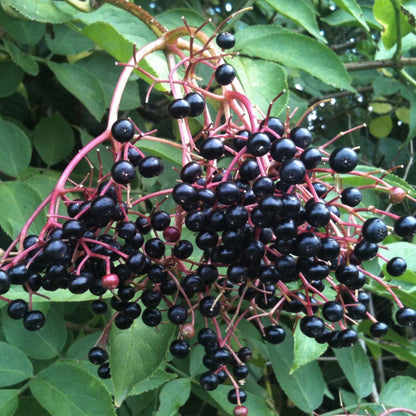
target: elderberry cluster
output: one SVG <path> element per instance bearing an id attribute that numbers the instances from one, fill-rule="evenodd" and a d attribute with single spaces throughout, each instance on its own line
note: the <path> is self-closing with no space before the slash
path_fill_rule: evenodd
<path id="1" fill-rule="evenodd" d="M 403 326 L 416 323 L 416 310 L 401 304 L 387 282 L 364 269 L 363 262 L 378 257 L 383 259 L 380 245 L 391 230 L 402 239 L 410 239 L 416 232 L 416 217 L 400 216 L 362 205 L 361 187 L 343 186 L 342 175 L 361 176 L 356 149 L 338 146 L 328 153 L 326 145 L 314 146 L 312 134 L 308 129 L 266 114 L 251 114 L 247 98 L 232 90 L 237 71 L 219 55 L 215 59 L 192 61 L 190 57 L 187 65 L 208 64 L 213 67 L 213 76 L 205 88 L 194 84 L 194 80 L 183 80 L 184 97 L 174 96 L 167 110 L 172 117 L 186 123 L 188 117 L 203 117 L 203 129 L 191 138 L 188 130 L 181 131 L 184 159 L 175 187 L 134 199 L 129 195 L 133 179 L 157 177 L 165 171 L 162 158 L 142 154 L 139 141 L 145 136 L 129 119 L 117 119 L 104 139 L 111 141 L 115 161 L 109 173 L 102 172 L 95 185 L 56 191 L 58 201 L 65 205 L 67 214 L 58 217 L 52 199 L 49 220 L 39 235 L 25 235 L 17 254 L 7 256 L 0 271 L 0 295 L 6 294 L 12 285 L 21 285 L 31 295 L 65 289 L 74 294 L 89 292 L 97 298 L 91 303 L 95 314 L 104 314 L 110 305 L 113 314 L 110 322 L 120 329 L 128 329 L 139 317 L 147 326 L 156 327 L 165 318 L 178 328 L 178 337 L 169 347 L 172 357 L 185 359 L 195 344 L 204 346 L 203 363 L 207 370 L 199 377 L 202 388 L 211 392 L 221 383 L 231 383 L 228 401 L 237 405 L 235 415 L 247 415 L 247 409 L 241 405 L 248 397 L 240 386 L 249 373 L 247 363 L 252 355 L 251 348 L 241 345 L 235 352 L 230 343 L 242 318 L 254 323 L 267 343 L 280 344 L 285 338 L 285 328 L 278 323 L 283 315 L 287 322 L 298 323 L 304 335 L 334 348 L 349 347 L 357 342 L 356 322 L 367 318 L 372 321 L 370 332 L 375 338 L 387 334 L 388 326 L 371 315 L 368 309 L 370 297 L 362 288 L 372 278 L 391 292 L 398 306 L 396 321 Z M 30 309 L 26 300 L 9 300 L 8 313 L 12 319 L 21 319 L 28 330 L 39 330 L 46 322 L 42 312 Z M 89 352 L 88 359 L 97 366 L 99 377 L 110 377 L 105 335 Z M 407 194 L 372 174 L 365 174 L 379 189 L 388 192 L 393 203 L 399 203 Z M 219 109 L 215 118 L 208 114 L 205 95 L 215 96 L 210 89 L 215 81 L 223 90 L 223 95 L 218 97 Z M 396 257 L 387 262 L 387 272 L 392 276 L 401 276 L 407 268 L 404 258 Z M 217 38 L 218 47 L 226 50 L 234 45 L 234 35 L 221 33 Z M 205 325 L 195 336 L 195 314 L 201 314 Z M 173 199 L 176 208 L 167 212 L 162 204 L 167 197 Z M 136 206 L 145 201 L 153 207 L 145 215 Z M 390 217 L 392 228 L 382 219 L 382 215 Z M 223 160 L 228 161 L 225 168 L 218 167 Z"/>

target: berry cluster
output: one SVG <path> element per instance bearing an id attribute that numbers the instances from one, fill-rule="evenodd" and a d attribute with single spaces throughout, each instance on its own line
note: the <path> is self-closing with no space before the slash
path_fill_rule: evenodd
<path id="1" fill-rule="evenodd" d="M 201 31 L 186 27 L 192 40 L 199 39 L 203 46 L 190 42 L 190 54 L 180 53 L 168 35 L 139 51 L 125 68 L 116 89 L 106 131 L 82 150 L 67 167 L 51 195 L 31 218 L 18 238 L 6 252 L 0 272 L 0 295 L 6 294 L 12 285 L 23 285 L 31 300 L 34 295 L 65 289 L 74 294 L 89 292 L 96 297 L 91 306 L 95 314 L 104 314 L 111 307 L 113 314 L 98 344 L 90 350 L 88 357 L 103 378 L 111 377 L 106 344 L 110 325 L 127 330 L 138 317 L 149 327 L 159 326 L 164 316 L 178 328 L 178 338 L 169 345 L 172 357 L 185 359 L 196 342 L 205 348 L 203 363 L 207 370 L 200 378 L 201 387 L 209 391 L 226 382 L 231 384 L 228 400 L 236 406 L 235 415 L 246 415 L 249 411 L 242 405 L 247 396 L 241 386 L 249 372 L 247 364 L 252 355 L 251 349 L 241 344 L 234 330 L 243 319 L 251 321 L 269 344 L 280 344 L 285 338 L 285 328 L 278 323 L 283 315 L 287 322 L 298 323 L 304 335 L 334 348 L 349 347 L 357 342 L 356 322 L 363 319 L 371 319 L 370 333 L 376 337 L 383 337 L 389 328 L 368 312 L 369 296 L 362 288 L 370 278 L 384 286 L 398 306 L 396 321 L 403 326 L 416 323 L 416 311 L 403 305 L 387 282 L 364 269 L 363 262 L 377 257 L 383 259 L 381 244 L 390 231 L 408 240 L 416 233 L 416 217 L 400 216 L 362 205 L 361 188 L 375 188 L 388 193 L 393 204 L 409 196 L 401 189 L 390 185 L 376 174 L 359 172 L 357 149 L 342 147 L 326 150 L 340 135 L 320 146 L 314 146 L 311 132 L 301 124 L 306 115 L 293 127 L 290 115 L 283 121 L 253 107 L 236 79 L 236 71 Z M 167 111 L 178 122 L 183 158 L 176 186 L 133 199 L 131 193 L 132 180 L 160 176 L 164 170 L 163 160 L 140 151 L 141 139 L 166 142 L 151 133 L 144 133 L 129 119 L 117 119 L 117 107 L 129 74 L 135 69 L 144 72 L 139 66 L 140 60 L 150 53 L 164 48 L 178 54 L 179 63 L 172 62 L 169 80 L 153 79 L 153 85 L 169 83 L 173 97 Z M 92 175 L 80 185 L 70 181 L 70 175 L 77 163 L 98 145 L 110 140 L 114 163 L 110 173 L 100 171 L 96 181 Z M 23 299 L 13 300 L 0 296 L 9 303 L 8 312 L 12 319 L 21 319 L 28 330 L 39 330 L 46 320 L 41 311 L 32 310 Z M 48 221 L 39 235 L 28 235 L 27 231 L 34 218 L 47 205 L 49 209 Z M 406 260 L 396 257 L 387 262 L 387 272 L 392 276 L 401 276 L 406 270 Z M 365 177 L 373 182 L 372 186 L 343 187 L 343 174 Z M 222 50 L 234 47 L 234 35 L 221 32 L 215 39 Z M 212 71 L 210 80 L 200 81 L 194 74 L 198 65 L 208 66 Z M 202 127 L 198 134 L 191 134 L 188 117 L 199 117 Z M 195 342 L 195 314 L 201 314 L 205 324 Z M 206 98 L 215 100 L 218 107 L 213 117 L 206 105 Z M 175 210 L 164 210 L 164 201 L 173 198 Z M 151 208 L 144 214 L 138 208 L 143 202 Z M 57 214 L 63 204 L 67 215 Z M 219 84 L 222 92 L 218 94 L 213 89 Z M 109 292 L 111 297 L 109 304 L 104 300 Z M 179 69 L 184 69 L 184 77 L 179 77 Z M 388 217 L 391 225 L 380 217 Z"/>

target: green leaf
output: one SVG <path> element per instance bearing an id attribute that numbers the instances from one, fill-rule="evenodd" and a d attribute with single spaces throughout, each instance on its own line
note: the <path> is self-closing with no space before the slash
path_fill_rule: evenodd
<path id="1" fill-rule="evenodd" d="M 392 130 L 393 126 L 393 123 L 390 115 L 383 115 L 385 116 L 380 116 L 373 119 L 371 121 L 369 125 L 369 129 L 371 134 L 375 137 L 380 139 L 388 136 Z"/>
<path id="2" fill-rule="evenodd" d="M 231 62 L 235 68 L 239 78 L 244 88 L 245 92 L 251 103 L 266 112 L 271 101 L 284 90 L 288 90 L 285 71 L 277 64 L 273 62 L 259 60 L 250 58 L 239 57 L 235 57 Z M 272 110 L 272 115 L 278 115 L 286 108 L 288 99 L 288 93 L 281 96 L 275 103 Z"/>
<path id="3" fill-rule="evenodd" d="M 36 61 L 33 57 L 22 50 L 13 43 L 7 40 L 8 39 L 3 39 L 4 45 L 7 51 L 10 55 L 13 62 L 19 66 L 26 72 L 33 76 L 38 75 L 39 71 L 39 67 Z"/>
<path id="4" fill-rule="evenodd" d="M 64 117 L 58 112 L 56 112 L 47 118 L 43 118 L 36 126 L 32 133 L 33 142 L 36 149 L 43 161 L 49 166 L 54 165 L 63 160 L 71 153 L 74 145 L 74 136 L 71 127 Z"/>
<path id="5" fill-rule="evenodd" d="M 163 142 L 159 142 L 147 139 L 140 139 L 136 144 L 137 147 L 147 155 L 148 154 L 161 157 L 165 160 L 170 162 L 176 165 L 181 165 L 182 157 L 182 151 L 177 147 L 172 147 L 169 143 Z"/>
<path id="6" fill-rule="evenodd" d="M 89 416 L 93 415 L 108 416 L 115 416 L 115 410 L 110 395 L 102 383 L 96 378 L 84 370 L 68 362 L 61 362 L 52 365 L 39 373 L 30 383 L 30 388 L 32 393 L 42 406 L 55 416 Z"/>
<path id="7" fill-rule="evenodd" d="M 28 357 L 17 348 L 4 342 L 0 342 L 0 387 L 9 386 L 22 382 L 33 375 L 33 367 Z"/>
<path id="8" fill-rule="evenodd" d="M 182 17 L 186 19 L 187 24 L 191 27 L 198 27 L 206 22 L 206 18 L 196 11 L 192 9 L 188 8 L 174 8 L 176 9 L 167 10 L 160 13 L 155 16 L 160 23 L 170 30 L 172 30 L 180 26 L 183 26 L 183 22 Z M 209 24 L 204 27 L 204 33 L 211 35 L 215 27 L 211 24 Z"/>
<path id="9" fill-rule="evenodd" d="M 158 388 L 168 382 L 169 382 L 177 377 L 177 375 L 172 373 L 168 373 L 159 369 L 158 369 L 147 379 L 141 381 L 136 384 L 132 389 L 129 395 L 131 396 L 136 395 L 140 395 L 144 393 Z"/>
<path id="10" fill-rule="evenodd" d="M 27 331 L 24 327 L 21 321 L 14 320 L 8 317 L 6 308 L 2 308 L 3 330 L 8 342 L 18 348 L 30 357 L 37 359 L 50 359 L 56 357 L 63 348 L 65 344 L 67 335 L 65 324 L 63 318 L 50 308 L 46 315 L 46 322 L 43 328 L 34 332 Z M 36 303 L 33 308 L 36 309 Z"/>
<path id="11" fill-rule="evenodd" d="M 24 71 L 19 67 L 13 63 L 7 61 L 5 62 L 0 62 L 0 97 L 7 97 L 14 93 L 19 86 L 22 80 L 24 75 Z"/>
<path id="12" fill-rule="evenodd" d="M 49 61 L 48 65 L 60 83 L 71 93 L 80 100 L 96 119 L 100 121 L 104 114 L 106 106 L 105 103 L 105 96 L 103 88 L 98 78 L 92 73 L 77 64 L 72 64 L 66 63 L 58 64 Z"/>
<path id="13" fill-rule="evenodd" d="M 318 358 L 325 352 L 327 348 L 327 344 L 319 344 L 312 338 L 305 336 L 300 329 L 300 324 L 296 328 L 294 336 L 294 360 L 290 371 L 292 373 L 299 368 L 308 363 L 314 361 Z"/>
<path id="14" fill-rule="evenodd" d="M 41 416 L 50 416 L 50 414 L 36 401 L 32 395 L 21 395 L 19 398 L 19 403 L 18 408 L 14 416 L 34 416 L 32 415 Z"/>
<path id="15" fill-rule="evenodd" d="M 303 70 L 330 85 L 351 91 L 355 91 L 351 84 L 350 78 L 344 66 L 338 57 L 326 46 L 307 36 L 286 31 L 276 26 L 265 26 L 259 25 L 246 28 L 236 33 L 236 45 L 234 50 L 246 55 L 280 63 L 286 66 Z"/>
<path id="16" fill-rule="evenodd" d="M 141 320 L 135 320 L 134 324 L 127 330 L 120 330 L 115 327 L 111 327 L 110 342 L 110 363 L 114 388 L 115 402 L 118 407 L 129 394 L 135 385 L 141 381 L 150 377 L 159 367 L 167 352 L 169 342 L 174 330 L 170 325 L 162 325 L 157 329 L 146 326 Z"/>
<path id="17" fill-rule="evenodd" d="M 396 376 L 388 381 L 383 387 L 380 393 L 379 401 L 384 405 L 390 407 L 395 407 L 406 408 L 415 411 L 416 409 L 416 380 L 410 377 L 402 376 Z M 395 416 L 404 416 L 408 414 L 405 411 L 400 413 L 394 413 Z"/>
<path id="18" fill-rule="evenodd" d="M 373 8 L 374 16 L 378 22 L 382 24 L 384 30 L 382 33 L 382 39 L 384 46 L 388 49 L 392 48 L 397 42 L 397 29 L 395 11 L 391 0 L 375 0 Z M 401 37 L 403 37 L 409 33 L 413 30 L 412 26 L 408 23 L 405 16 L 400 12 L 400 17 Z M 397 3 L 397 7 L 399 7 L 399 2 L 396 0 L 392 0 Z"/>
<path id="19" fill-rule="evenodd" d="M 160 393 L 160 406 L 155 416 L 172 416 L 176 415 L 180 407 L 185 404 L 185 403 L 189 397 L 191 389 L 191 380 L 187 378 L 180 378 L 175 380 L 171 381 L 163 386 Z"/>
<path id="20" fill-rule="evenodd" d="M 51 52 L 55 54 L 64 55 L 74 55 L 86 51 L 88 51 L 94 47 L 94 43 L 88 38 L 64 25 L 54 25 L 53 28 L 53 33 L 48 33 L 45 38 L 46 43 Z"/>
<path id="21" fill-rule="evenodd" d="M 3 416 L 12 416 L 14 415 L 19 403 L 18 396 L 20 392 L 19 390 L 7 389 L 0 389 L 0 414 Z"/>
<path id="22" fill-rule="evenodd" d="M 42 200 L 37 192 L 28 185 L 24 183 L 16 182 L 2 182 L 0 185 L 0 211 L 3 213 L 0 217 L 0 225 L 9 236 L 14 239 L 20 232 L 23 226 L 34 211 L 41 204 Z M 29 231 L 34 234 L 39 234 L 46 221 L 46 214 L 42 211 L 36 218 L 31 226 Z"/>
<path id="23" fill-rule="evenodd" d="M 19 12 L 23 15 L 32 20 L 40 22 L 53 23 L 60 23 L 67 22 L 73 18 L 69 15 L 64 13 L 54 5 L 54 1 L 52 0 L 2 0 L 3 2 Z"/>
<path id="24" fill-rule="evenodd" d="M 276 345 L 268 344 L 265 349 L 271 362 L 275 374 L 280 385 L 291 401 L 299 408 L 306 413 L 310 413 L 318 407 L 322 403 L 325 387 L 325 382 L 317 361 L 311 362 L 299 368 L 295 371 L 291 373 L 294 357 L 294 342 L 293 337 L 289 330 L 286 330 L 286 337 L 283 343 Z"/>
<path id="25" fill-rule="evenodd" d="M 407 362 L 415 367 L 416 365 L 416 354 L 414 351 L 414 347 L 410 346 L 396 345 L 390 342 L 386 342 L 377 340 L 377 341 L 367 338 L 365 343 L 370 347 L 381 348 L 381 349 L 390 353 L 397 357 L 400 360 Z"/>
<path id="26" fill-rule="evenodd" d="M 265 0 L 265 2 L 271 6 L 276 11 L 292 20 L 305 29 L 319 40 L 322 42 L 326 43 L 325 37 L 321 35 L 316 19 L 316 12 L 312 4 L 305 0 L 293 0 L 289 1 L 283 0 Z"/>
<path id="27" fill-rule="evenodd" d="M 0 146 L 2 150 L 0 153 L 0 170 L 5 174 L 12 177 L 16 177 L 28 167 L 31 159 L 31 153 L 32 153 L 30 141 L 24 131 L 16 125 L 0 118 Z"/>
<path id="28" fill-rule="evenodd" d="M 195 377 L 200 374 L 206 371 L 206 367 L 204 366 L 202 361 L 205 354 L 205 351 L 202 345 L 197 345 L 191 349 L 190 359 L 189 372 L 192 377 Z"/>
<path id="29" fill-rule="evenodd" d="M 324 18 L 321 18 L 322 21 L 330 25 L 335 26 L 347 26 L 345 25 L 361 26 L 361 24 L 349 13 L 341 9 L 337 9 L 328 16 Z M 370 28 L 378 30 L 382 30 L 383 26 L 375 20 L 373 13 L 372 8 L 369 6 L 362 5 L 361 7 L 365 21 Z"/>
<path id="30" fill-rule="evenodd" d="M 336 4 L 342 9 L 346 11 L 352 15 L 368 32 L 369 28 L 364 17 L 363 11 L 362 11 L 360 6 L 356 0 L 334 0 L 335 5 Z"/>
<path id="31" fill-rule="evenodd" d="M 37 44 L 45 33 L 45 27 L 46 27 L 44 23 L 34 22 L 24 19 L 20 19 L 13 17 L 9 15 L 0 7 L 0 23 L 8 34 L 16 40 L 24 44 L 33 45 Z"/>
<path id="32" fill-rule="evenodd" d="M 371 393 L 374 381 L 374 374 L 368 357 L 360 345 L 356 343 L 353 347 L 340 349 L 334 349 L 334 353 L 337 358 L 338 363 L 346 376 L 348 381 L 359 399 L 366 397 Z"/>

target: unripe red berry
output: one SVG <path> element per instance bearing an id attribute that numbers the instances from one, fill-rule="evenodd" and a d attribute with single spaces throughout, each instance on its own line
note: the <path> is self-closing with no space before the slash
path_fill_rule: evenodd
<path id="1" fill-rule="evenodd" d="M 118 286 L 119 282 L 119 278 L 117 274 L 109 274 L 102 277 L 102 285 L 105 289 L 112 290 L 116 289 Z"/>

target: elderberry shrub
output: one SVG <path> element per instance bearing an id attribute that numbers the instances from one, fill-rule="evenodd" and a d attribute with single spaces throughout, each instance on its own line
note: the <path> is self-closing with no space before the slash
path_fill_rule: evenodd
<path id="1" fill-rule="evenodd" d="M 237 327 L 242 318 L 254 322 L 264 341 L 276 345 L 284 342 L 289 333 L 284 325 L 298 325 L 304 335 L 333 348 L 351 347 L 358 341 L 356 321 L 371 318 L 370 334 L 378 339 L 387 334 L 388 325 L 369 313 L 370 296 L 361 289 L 371 280 L 392 294 L 392 284 L 366 269 L 366 261 L 385 260 L 383 242 L 391 229 L 395 238 L 409 241 L 416 233 L 416 218 L 411 215 L 399 215 L 364 205 L 362 188 L 387 191 L 391 202 L 396 204 L 409 197 L 406 192 L 368 172 L 360 173 L 357 150 L 347 147 L 332 147 L 316 143 L 310 130 L 302 126 L 294 126 L 289 116 L 285 120 L 253 113 L 247 97 L 232 85 L 237 74 L 235 68 L 222 60 L 219 50 L 216 56 L 194 55 L 212 71 L 209 84 L 204 84 L 187 72 L 196 63 L 181 56 L 185 78 L 180 78 L 181 71 L 170 74 L 185 96 L 175 90 L 167 112 L 179 123 L 180 143 L 172 141 L 172 149 L 182 149 L 181 169 L 164 173 L 164 156 L 145 155 L 141 149 L 141 138 L 148 137 L 169 153 L 170 145 L 151 133 L 143 133 L 128 119 L 121 118 L 112 122 L 110 131 L 95 140 L 98 145 L 110 139 L 113 162 L 110 172 L 102 171 L 79 184 L 64 175 L 50 200 L 58 204 L 50 209 L 47 222 L 39 235 L 21 235 L 22 247 L 14 243 L 3 260 L 0 276 L 0 295 L 8 302 L 7 313 L 11 319 L 20 320 L 29 331 L 42 330 L 46 317 L 23 298 L 5 298 L 16 286 L 23 287 L 32 296 L 41 290 L 48 291 L 52 300 L 55 289 L 67 290 L 75 296 L 87 293 L 92 298 L 91 311 L 109 319 L 118 330 L 129 330 L 138 320 L 147 326 L 175 325 L 177 338 L 168 346 L 173 359 L 186 359 L 196 344 L 201 344 L 205 353 L 202 363 L 207 369 L 200 377 L 201 388 L 212 392 L 228 378 L 235 387 L 250 374 L 248 362 L 254 353 L 248 346 L 233 350 L 240 343 Z M 99 346 L 91 347 L 88 360 L 98 366 L 97 374 L 103 379 L 111 376 L 105 344 L 110 326 L 106 326 Z M 415 325 L 416 311 L 393 297 L 397 305 L 394 321 L 403 326 Z M 407 270 L 406 259 L 393 255 L 384 268 L 390 278 L 403 276 Z M 236 406 L 234 415 L 247 415 L 247 408 L 241 405 L 248 396 L 242 388 L 232 388 L 227 399 Z M 234 47 L 234 34 L 219 33 L 216 44 L 224 50 Z M 201 116 L 202 130 L 193 135 L 187 118 Z M 365 185 L 352 187 L 342 183 L 345 175 Z M 152 191 L 141 187 L 144 178 L 155 178 Z M 221 95 L 216 95 L 210 85 L 214 79 L 223 87 Z M 167 187 L 162 172 L 177 182 Z M 201 329 L 196 326 L 196 315 L 205 323 Z M 210 55 L 215 46 L 211 44 L 203 50 Z M 206 106 L 205 97 L 217 102 L 211 106 Z M 88 159 L 88 151 L 81 150 L 83 156 Z"/>

